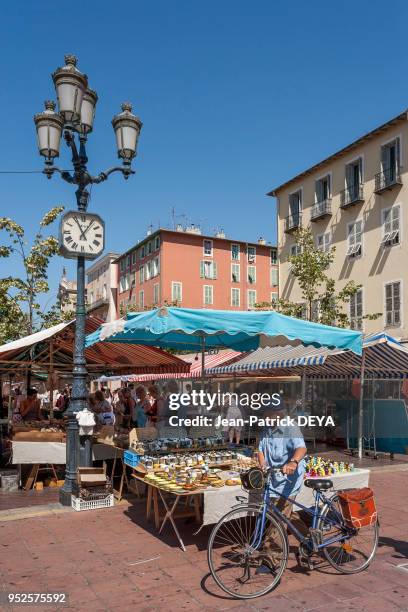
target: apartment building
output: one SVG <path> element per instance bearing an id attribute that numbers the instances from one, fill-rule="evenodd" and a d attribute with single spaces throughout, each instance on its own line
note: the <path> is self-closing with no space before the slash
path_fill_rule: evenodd
<path id="1" fill-rule="evenodd" d="M 340 290 L 348 281 L 353 280 L 362 286 L 349 305 L 352 327 L 369 333 L 385 328 L 388 333 L 408 341 L 408 231 L 408 215 L 405 208 L 408 202 L 408 113 L 404 112 L 329 157 L 272 190 L 269 194 L 277 199 L 279 261 L 280 265 L 280 296 L 301 303 L 301 292 L 290 270 L 289 256 L 296 253 L 294 233 L 298 227 L 310 227 L 319 249 L 327 249 L 336 246 L 335 259 L 329 272 Z M 365 314 L 382 313 L 378 320 L 363 320 Z"/>
<path id="2" fill-rule="evenodd" d="M 93 263 L 86 271 L 87 280 L 86 284 L 87 306 L 87 312 L 106 321 L 116 320 L 116 306 L 118 282 L 118 267 L 116 261 L 119 256 L 117 253 L 110 252 L 95 260 Z"/>
<path id="3" fill-rule="evenodd" d="M 256 243 L 251 243 L 229 239 L 221 232 L 213 236 L 204 236 L 196 225 L 186 228 L 178 226 L 177 230 L 160 229 L 149 235 L 117 259 L 119 278 L 117 308 L 119 313 L 124 312 L 129 304 L 134 309 L 144 309 L 166 304 L 176 304 L 183 307 L 238 310 L 252 309 L 255 303 L 271 301 L 278 298 L 278 276 L 276 248 L 266 244 L 262 239 Z"/>

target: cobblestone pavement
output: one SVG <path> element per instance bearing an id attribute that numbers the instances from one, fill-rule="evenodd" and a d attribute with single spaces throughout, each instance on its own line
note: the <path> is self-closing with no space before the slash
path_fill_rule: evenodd
<path id="1" fill-rule="evenodd" d="M 273 593 L 248 603 L 231 599 L 220 591 L 209 575 L 206 560 L 206 544 L 210 529 L 204 528 L 197 537 L 193 535 L 196 525 L 179 523 L 188 552 L 181 552 L 171 528 L 167 526 L 160 537 L 145 519 L 143 501 L 119 505 L 112 509 L 81 513 L 67 511 L 31 514 L 16 513 L 15 521 L 6 517 L 0 524 L 0 578 L 2 592 L 66 592 L 69 602 L 68 609 L 96 611 L 101 610 L 185 610 L 258 610 L 289 611 L 310 610 L 390 612 L 408 609 L 408 470 L 394 471 L 374 471 L 370 481 L 376 493 L 381 522 L 381 541 L 376 560 L 368 570 L 355 576 L 338 575 L 325 564 L 310 572 L 297 567 L 292 546 L 289 564 L 280 584 Z M 37 611 L 56 609 L 49 605 L 32 608 Z"/>

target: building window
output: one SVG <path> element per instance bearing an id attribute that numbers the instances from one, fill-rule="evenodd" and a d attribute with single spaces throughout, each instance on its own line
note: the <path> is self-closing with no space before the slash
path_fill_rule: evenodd
<path id="1" fill-rule="evenodd" d="M 107 285 L 105 284 L 103 286 L 102 297 L 105 301 L 107 298 Z"/>
<path id="2" fill-rule="evenodd" d="M 136 262 L 137 254 L 135 250 L 132 254 L 132 263 L 133 265 L 137 263 Z"/>
<path id="3" fill-rule="evenodd" d="M 182 283 L 180 282 L 172 281 L 172 301 L 175 302 L 182 302 Z"/>
<path id="4" fill-rule="evenodd" d="M 300 245 L 296 244 L 292 244 L 290 248 L 290 256 L 293 257 L 301 254 L 302 253 L 302 249 Z"/>
<path id="5" fill-rule="evenodd" d="M 213 286 L 208 285 L 204 285 L 203 287 L 203 291 L 204 305 L 212 305 L 213 303 Z"/>
<path id="6" fill-rule="evenodd" d="M 278 300 L 278 292 L 271 292 L 270 297 L 272 305 L 273 304 L 275 304 Z"/>
<path id="7" fill-rule="evenodd" d="M 302 209 L 302 205 L 301 190 L 293 193 L 289 195 L 289 214 L 293 219 L 297 220 L 297 224 L 299 224 L 299 217 Z"/>
<path id="8" fill-rule="evenodd" d="M 392 246 L 400 243 L 400 206 L 394 206 L 391 208 L 382 211 L 383 221 L 383 237 L 381 243 L 385 246 Z"/>
<path id="9" fill-rule="evenodd" d="M 145 277 L 145 271 L 144 266 L 140 266 L 139 271 L 139 282 L 140 284 L 144 283 Z"/>
<path id="10" fill-rule="evenodd" d="M 139 258 L 142 259 L 145 257 L 145 246 L 143 245 L 139 250 Z"/>
<path id="11" fill-rule="evenodd" d="M 317 248 L 325 252 L 329 252 L 331 247 L 331 236 L 330 232 L 326 232 L 328 233 L 322 234 L 317 236 Z"/>
<path id="12" fill-rule="evenodd" d="M 160 270 L 159 263 L 159 258 L 157 257 L 152 260 L 152 276 L 156 276 L 158 275 Z"/>
<path id="13" fill-rule="evenodd" d="M 381 147 L 381 170 L 384 176 L 384 185 L 393 184 L 397 179 L 399 173 L 400 163 L 400 141 L 398 137 L 392 141 L 386 144 Z"/>
<path id="14" fill-rule="evenodd" d="M 271 258 L 271 263 L 272 265 L 276 265 L 277 263 L 277 250 L 276 248 L 272 248 L 270 252 Z"/>
<path id="15" fill-rule="evenodd" d="M 363 288 L 359 288 L 350 298 L 350 325 L 351 329 L 362 330 L 363 326 Z"/>
<path id="16" fill-rule="evenodd" d="M 147 253 L 148 255 L 152 253 L 152 241 L 149 241 L 147 245 Z"/>
<path id="17" fill-rule="evenodd" d="M 399 327 L 401 324 L 401 282 L 395 282 L 389 283 L 385 285 L 385 309 L 386 313 L 385 320 L 385 325 Z"/>
<path id="18" fill-rule="evenodd" d="M 238 288 L 232 288 L 231 291 L 231 306 L 236 307 L 240 307 L 240 289 Z"/>
<path id="19" fill-rule="evenodd" d="M 159 250 L 160 248 L 160 237 L 159 235 L 155 237 L 155 250 Z"/>
<path id="20" fill-rule="evenodd" d="M 203 241 L 203 248 L 204 256 L 212 257 L 213 253 L 213 241 L 208 239 Z"/>
<path id="21" fill-rule="evenodd" d="M 276 268 L 271 268 L 270 274 L 271 276 L 271 286 L 276 287 L 274 286 L 278 286 L 278 269 Z"/>
<path id="22" fill-rule="evenodd" d="M 201 278 L 212 279 L 216 279 L 217 277 L 217 266 L 216 262 L 210 261 L 201 261 L 200 264 L 200 276 Z"/>
<path id="23" fill-rule="evenodd" d="M 256 247 L 254 246 L 248 246 L 247 249 L 247 256 L 248 262 L 255 262 L 256 256 Z"/>
<path id="24" fill-rule="evenodd" d="M 129 290 L 130 286 L 130 275 L 131 274 L 127 273 L 125 279 L 125 289 L 128 290 Z"/>
<path id="25" fill-rule="evenodd" d="M 120 261 L 120 271 L 124 271 L 125 267 L 125 261 L 126 260 L 122 259 Z"/>
<path id="26" fill-rule="evenodd" d="M 234 282 L 240 282 L 240 264 L 233 263 L 232 265 L 231 263 L 231 281 Z"/>
<path id="27" fill-rule="evenodd" d="M 348 242 L 347 256 L 352 257 L 356 257 L 362 254 L 362 220 L 356 222 L 348 224 L 348 234 L 347 238 Z"/>
<path id="28" fill-rule="evenodd" d="M 248 282 L 252 284 L 256 283 L 256 267 L 254 266 L 248 266 L 247 270 L 247 274 Z"/>
<path id="29" fill-rule="evenodd" d="M 231 247 L 231 259 L 235 261 L 239 261 L 240 257 L 240 245 L 238 244 L 232 244 Z"/>
<path id="30" fill-rule="evenodd" d="M 145 303 L 144 302 L 144 290 L 140 290 L 139 293 L 139 306 L 140 308 L 144 308 Z"/>
<path id="31" fill-rule="evenodd" d="M 125 288 L 126 278 L 125 276 L 121 276 L 120 279 L 120 283 L 119 281 L 120 287 L 120 291 L 121 293 L 125 291 L 126 290 Z"/>
<path id="32" fill-rule="evenodd" d="M 160 286 L 157 282 L 157 284 L 154 284 L 153 291 L 153 299 L 154 305 L 158 305 L 160 300 Z"/>
<path id="33" fill-rule="evenodd" d="M 363 182 L 362 175 L 362 158 L 360 158 L 346 165 L 345 174 L 347 201 L 351 203 L 359 199 L 360 197 L 360 188 Z"/>
<path id="34" fill-rule="evenodd" d="M 318 179 L 315 183 L 315 202 L 318 203 L 324 202 L 326 200 L 331 198 L 330 175 L 326 175 L 325 177 Z"/>
<path id="35" fill-rule="evenodd" d="M 248 290 L 248 309 L 252 309 L 256 303 L 257 299 L 257 294 L 256 290 Z"/>
<path id="36" fill-rule="evenodd" d="M 129 268 L 130 266 L 130 256 L 129 254 L 126 258 L 126 268 Z"/>
<path id="37" fill-rule="evenodd" d="M 152 259 L 145 264 L 145 280 L 148 281 L 152 276 Z"/>

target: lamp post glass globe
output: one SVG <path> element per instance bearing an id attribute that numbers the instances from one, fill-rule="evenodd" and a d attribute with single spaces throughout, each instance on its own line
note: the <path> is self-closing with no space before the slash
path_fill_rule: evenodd
<path id="1" fill-rule="evenodd" d="M 129 163 L 135 157 L 136 153 L 138 138 L 143 124 L 139 118 L 132 114 L 132 107 L 130 103 L 122 103 L 122 112 L 115 116 L 111 122 L 115 132 L 118 152 L 118 157 L 124 159 Z"/>
<path id="2" fill-rule="evenodd" d="M 95 91 L 88 88 L 84 93 L 82 101 L 80 117 L 80 124 L 79 131 L 85 134 L 92 132 L 96 105 L 98 97 Z"/>
<path id="3" fill-rule="evenodd" d="M 88 85 L 88 80 L 86 75 L 82 73 L 76 68 L 77 58 L 73 55 L 65 55 L 65 66 L 58 68 L 52 75 L 53 81 L 55 86 L 58 102 L 59 111 L 66 123 L 73 125 L 79 123 L 81 116 L 81 107 L 83 98 Z"/>
<path id="4" fill-rule="evenodd" d="M 56 104 L 52 101 L 45 101 L 45 111 L 34 116 L 34 120 L 36 127 L 39 153 L 43 156 L 49 158 L 59 157 L 61 135 L 63 127 L 63 119 L 55 110 Z"/>

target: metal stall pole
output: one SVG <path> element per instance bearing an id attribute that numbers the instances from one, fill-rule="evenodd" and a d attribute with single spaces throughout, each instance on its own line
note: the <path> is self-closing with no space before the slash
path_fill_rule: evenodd
<path id="1" fill-rule="evenodd" d="M 363 348 L 361 366 L 360 387 L 359 409 L 358 416 L 358 458 L 362 460 L 363 450 L 363 434 L 364 412 L 364 392 L 365 370 L 365 352 Z"/>

